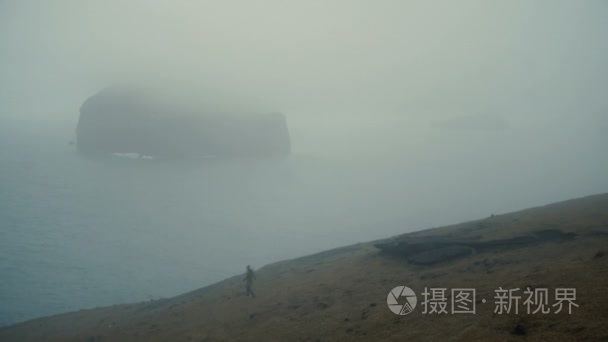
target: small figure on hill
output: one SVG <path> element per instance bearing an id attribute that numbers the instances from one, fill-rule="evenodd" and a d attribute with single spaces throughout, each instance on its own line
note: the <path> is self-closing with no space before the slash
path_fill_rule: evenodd
<path id="1" fill-rule="evenodd" d="M 242 280 L 246 282 L 246 296 L 256 297 L 252 289 L 253 280 L 256 279 L 255 275 L 253 271 L 250 266 L 251 265 L 247 265 L 245 278 Z"/>

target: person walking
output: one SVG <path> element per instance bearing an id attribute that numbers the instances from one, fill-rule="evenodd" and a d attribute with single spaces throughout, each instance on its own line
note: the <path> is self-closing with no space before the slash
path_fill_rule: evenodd
<path id="1" fill-rule="evenodd" d="M 255 275 L 253 271 L 250 266 L 251 265 L 247 265 L 245 278 L 242 280 L 246 282 L 246 296 L 256 297 L 252 289 L 253 280 L 256 279 Z"/>

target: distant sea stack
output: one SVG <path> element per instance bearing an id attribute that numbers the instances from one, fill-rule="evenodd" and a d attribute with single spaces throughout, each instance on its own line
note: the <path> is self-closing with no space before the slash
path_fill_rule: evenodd
<path id="1" fill-rule="evenodd" d="M 285 116 L 280 113 L 255 114 L 237 113 L 221 113 L 169 101 L 160 101 L 157 97 L 126 89 L 107 88 L 88 98 L 81 107 L 77 130 L 77 151 L 87 154 L 101 155 L 131 153 L 159 158 L 174 159 L 218 158 L 286 158 L 290 153 L 290 139 Z"/>

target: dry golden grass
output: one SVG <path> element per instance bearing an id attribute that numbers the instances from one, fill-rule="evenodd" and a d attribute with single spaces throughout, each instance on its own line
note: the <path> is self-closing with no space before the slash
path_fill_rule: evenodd
<path id="1" fill-rule="evenodd" d="M 383 254 L 370 243 L 356 245 L 266 266 L 258 271 L 255 288 L 258 298 L 245 298 L 242 276 L 234 277 L 205 288 L 170 299 L 87 310 L 42 318 L 0 329 L 0 341 L 74 340 L 79 341 L 207 341 L 238 340 L 261 341 L 440 340 L 480 341 L 497 340 L 608 340 L 608 256 L 595 255 L 608 248 L 608 195 L 597 195 L 471 222 L 418 232 L 410 235 L 468 237 L 477 236 L 484 240 L 507 238 L 545 229 L 557 229 L 578 234 L 575 240 L 557 243 L 551 242 L 532 247 L 504 249 L 481 253 L 432 266 L 416 266 L 407 263 L 404 259 Z M 408 316 L 398 316 L 387 310 L 386 299 L 388 292 L 397 285 L 409 285 L 418 295 L 420 304 L 423 287 L 477 288 L 477 314 L 422 315 L 420 305 Z M 506 288 L 540 287 L 550 289 L 550 304 L 554 303 L 553 290 L 558 287 L 577 288 L 577 307 L 571 313 L 528 315 L 520 301 L 519 314 L 494 314 L 494 292 L 499 286 Z M 514 332 L 519 324 L 519 335 Z"/>

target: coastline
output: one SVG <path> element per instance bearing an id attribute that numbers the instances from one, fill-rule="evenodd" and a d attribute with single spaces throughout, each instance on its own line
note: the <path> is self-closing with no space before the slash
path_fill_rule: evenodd
<path id="1" fill-rule="evenodd" d="M 437 339 L 447 335 L 456 340 L 484 340 L 498 337 L 507 340 L 525 335 L 531 340 L 564 339 L 604 339 L 608 337 L 608 328 L 603 324 L 607 317 L 603 309 L 607 306 L 608 257 L 603 255 L 608 237 L 608 194 L 601 194 L 468 222 L 410 233 L 386 239 L 353 245 L 267 265 L 257 270 L 256 299 L 245 297 L 241 274 L 209 286 L 171 298 L 139 303 L 117 305 L 44 317 L 0 328 L 0 340 L 85 340 L 90 341 L 113 340 L 334 340 L 381 339 Z M 385 253 L 374 246 L 380 242 L 427 238 L 472 238 L 483 241 L 511 238 L 546 229 L 553 229 L 577 235 L 570 241 L 551 241 L 538 245 L 482 251 L 431 265 L 414 265 L 402 257 Z M 476 315 L 424 315 L 419 307 L 411 315 L 399 316 L 389 311 L 386 302 L 387 294 L 394 286 L 407 285 L 420 295 L 425 287 L 476 288 L 478 298 L 488 299 L 488 304 L 478 304 Z M 564 313 L 545 315 L 497 315 L 491 302 L 496 288 L 524 288 L 529 286 L 550 288 L 564 287 L 577 288 L 579 307 L 570 315 Z"/>

